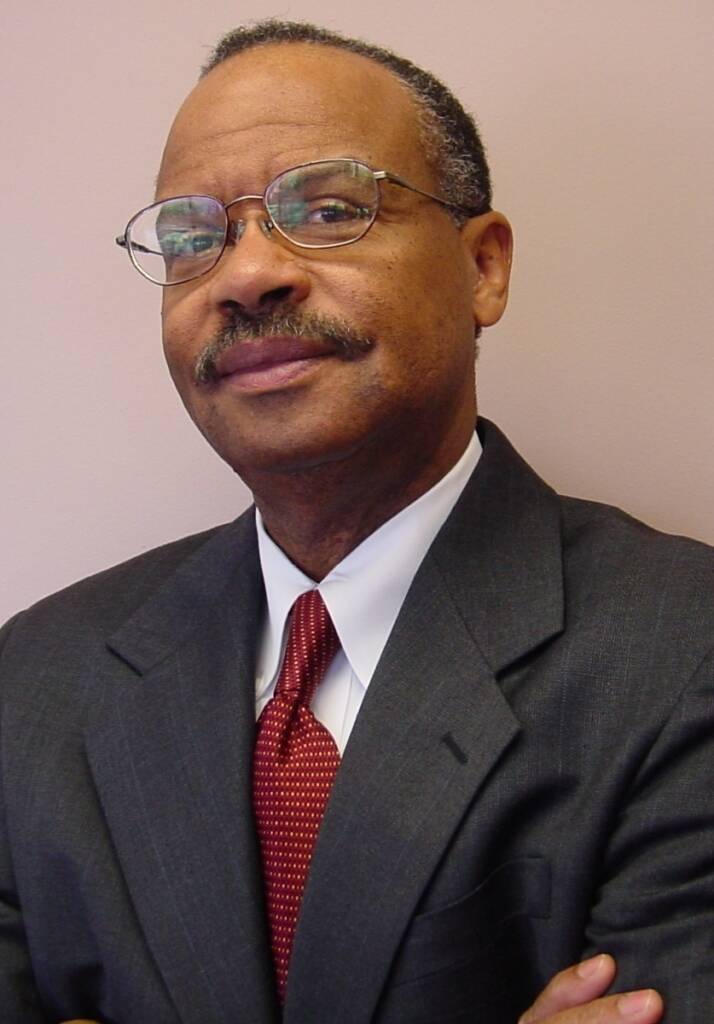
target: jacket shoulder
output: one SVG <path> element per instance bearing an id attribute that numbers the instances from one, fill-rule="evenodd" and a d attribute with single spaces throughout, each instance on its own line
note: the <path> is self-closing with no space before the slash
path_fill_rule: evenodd
<path id="1" fill-rule="evenodd" d="M 714 547 L 687 537 L 665 534 L 637 520 L 618 508 L 573 498 L 561 498 L 565 581 L 572 601 L 581 606 L 608 612 L 617 623 L 620 637 L 627 637 L 637 626 L 646 627 L 650 643 L 659 650 L 685 648 L 695 657 L 701 657 L 714 644 Z"/>
<path id="2" fill-rule="evenodd" d="M 562 512 L 564 547 L 568 549 L 583 546 L 595 547 L 599 555 L 609 551 L 614 559 L 650 557 L 659 569 L 664 564 L 678 563 L 684 571 L 702 572 L 706 578 L 714 575 L 714 547 L 689 537 L 664 533 L 635 518 L 620 508 L 597 502 L 559 495 Z"/>
<path id="3" fill-rule="evenodd" d="M 0 633 L 6 635 L 15 630 L 30 629 L 35 636 L 47 630 L 56 633 L 66 630 L 73 631 L 80 625 L 85 630 L 94 628 L 102 632 L 110 631 L 124 621 L 169 579 L 178 569 L 198 552 L 224 533 L 235 530 L 250 513 L 246 513 L 235 522 L 222 525 L 164 544 L 76 582 L 40 600 L 11 619 Z"/>

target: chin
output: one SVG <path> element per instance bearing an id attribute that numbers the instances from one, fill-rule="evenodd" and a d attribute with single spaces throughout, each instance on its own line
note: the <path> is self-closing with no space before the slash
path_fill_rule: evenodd
<path id="1" fill-rule="evenodd" d="M 213 405 L 190 410 L 194 422 L 212 448 L 240 476 L 248 482 L 253 474 L 294 473 L 336 464 L 348 459 L 375 439 L 376 434 L 384 434 L 372 418 L 354 413 L 348 416 L 335 403 L 316 396 L 306 409 L 283 403 L 258 403 L 257 408 L 243 407 L 239 412 L 234 408 L 231 415 Z"/>
<path id="2" fill-rule="evenodd" d="M 351 457 L 362 446 L 354 439 L 344 439 L 339 443 L 333 442 L 327 445 L 323 434 L 319 439 L 298 441 L 294 436 L 266 444 L 263 438 L 259 444 L 246 441 L 224 444 L 208 439 L 217 454 L 247 483 L 258 475 L 287 474 L 303 473 L 331 467 L 337 468 L 340 464 Z"/>

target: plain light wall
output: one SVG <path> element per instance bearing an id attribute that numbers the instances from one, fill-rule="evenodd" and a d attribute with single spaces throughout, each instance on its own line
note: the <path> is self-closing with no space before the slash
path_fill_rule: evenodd
<path id="1" fill-rule="evenodd" d="M 2 76 L 2 395 L 4 563 L 0 618 L 57 588 L 150 547 L 234 517 L 250 500 L 243 486 L 202 441 L 180 406 L 163 364 L 159 339 L 159 290 L 138 277 L 113 241 L 133 212 L 150 200 L 163 140 L 171 118 L 218 35 L 238 23 L 271 15 L 311 20 L 391 46 L 441 75 L 478 117 L 490 152 L 497 206 L 511 217 L 517 238 L 511 306 L 502 323 L 484 334 L 478 370 L 480 411 L 497 420 L 538 471 L 560 491 L 614 503 L 660 528 L 714 542 L 714 354 L 711 346 L 714 305 L 714 134 L 712 130 L 714 4 L 692 0 L 508 0 L 416 5 L 398 0 L 259 2 L 124 2 L 16 0 L 3 8 L 0 72 Z"/>

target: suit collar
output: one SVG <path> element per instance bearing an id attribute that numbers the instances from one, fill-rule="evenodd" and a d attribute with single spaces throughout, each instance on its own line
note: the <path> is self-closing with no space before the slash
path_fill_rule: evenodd
<path id="1" fill-rule="evenodd" d="M 496 426 L 481 418 L 478 427 L 484 448 L 483 456 L 453 513 L 434 544 L 430 555 L 440 568 L 447 587 L 492 671 L 497 673 L 564 629 L 564 609 L 560 506 L 558 496 L 525 463 Z"/>
<path id="2" fill-rule="evenodd" d="M 107 639 L 107 646 L 142 675 L 172 653 L 194 633 L 206 627 L 215 613 L 228 599 L 239 608 L 251 608 L 262 599 L 262 590 L 258 590 L 260 578 L 253 509 L 249 509 L 234 522 L 216 530 L 207 540 L 176 568 L 165 583 L 128 619 Z"/>

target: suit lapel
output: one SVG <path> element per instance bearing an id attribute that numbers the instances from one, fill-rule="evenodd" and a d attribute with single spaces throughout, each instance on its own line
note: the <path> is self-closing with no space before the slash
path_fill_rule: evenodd
<path id="1" fill-rule="evenodd" d="M 484 454 L 476 472 L 418 572 L 373 679 L 345 753 L 315 849 L 293 951 L 284 1018 L 287 1024 L 311 1020 L 338 1020 L 346 1024 L 371 1020 L 400 942 L 422 894 L 462 818 L 520 728 L 497 682 L 500 671 L 563 629 L 559 513 L 555 497 L 522 462 L 499 431 L 485 423 Z"/>
<path id="2" fill-rule="evenodd" d="M 262 1024 L 277 1019 L 263 912 L 261 878 L 252 818 L 250 786 L 254 722 L 254 652 L 263 601 L 252 517 L 248 515 L 220 532 L 178 569 L 172 578 L 108 643 L 115 654 L 104 681 L 105 698 L 88 734 L 88 753 L 98 792 L 135 909 L 154 958 L 184 1024 Z"/>

